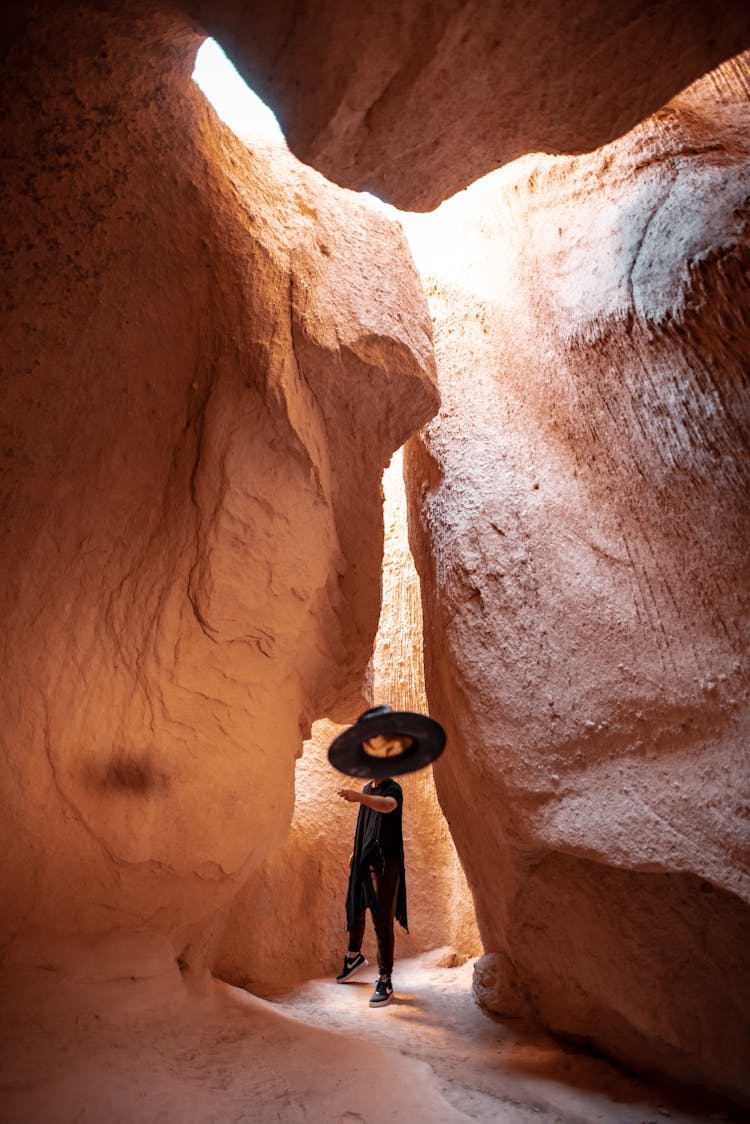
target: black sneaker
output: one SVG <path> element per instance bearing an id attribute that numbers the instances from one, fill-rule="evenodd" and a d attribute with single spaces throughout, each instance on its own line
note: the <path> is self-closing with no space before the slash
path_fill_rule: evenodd
<path id="1" fill-rule="evenodd" d="M 344 983 L 351 979 L 354 975 L 367 965 L 367 959 L 359 952 L 356 956 L 351 958 L 347 956 L 344 957 L 344 962 L 342 971 L 336 978 L 338 983 Z"/>
<path id="2" fill-rule="evenodd" d="M 381 1007 L 386 1005 L 392 1001 L 394 994 L 390 977 L 381 976 L 376 983 L 375 990 L 368 1004 L 372 1007 Z"/>

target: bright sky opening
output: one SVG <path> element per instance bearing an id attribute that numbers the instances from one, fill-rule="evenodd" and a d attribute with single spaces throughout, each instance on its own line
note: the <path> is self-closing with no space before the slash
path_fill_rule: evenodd
<path id="1" fill-rule="evenodd" d="M 261 141 L 286 147 L 285 139 L 277 119 L 271 110 L 247 85 L 215 40 L 209 38 L 204 41 L 197 53 L 192 77 L 219 116 L 232 130 L 239 139 L 246 143 Z M 394 218 L 399 218 L 399 212 L 389 204 L 364 191 L 360 196 L 370 205 Z"/>
<path id="2" fill-rule="evenodd" d="M 217 43 L 212 39 L 206 39 L 198 50 L 192 77 L 220 117 L 240 139 L 246 142 L 259 141 L 285 146 L 285 139 L 276 117 L 266 104 L 249 88 Z"/>

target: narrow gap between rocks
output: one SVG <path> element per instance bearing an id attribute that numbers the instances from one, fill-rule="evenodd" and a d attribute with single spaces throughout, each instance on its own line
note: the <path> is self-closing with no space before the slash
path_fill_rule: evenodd
<path id="1" fill-rule="evenodd" d="M 716 1101 L 701 1103 L 676 1089 L 656 1088 L 620 1070 L 580 1045 L 567 1045 L 516 1020 L 494 1020 L 481 1012 L 472 999 L 472 968 L 481 948 L 471 896 L 447 823 L 438 803 L 431 770 L 403 779 L 410 933 L 397 930 L 395 983 L 397 998 L 387 1011 L 371 1013 L 366 1004 L 372 984 L 368 976 L 342 988 L 333 980 L 345 942 L 343 907 L 354 815 L 334 799 L 340 778 L 332 774 L 324 751 L 340 727 L 318 722 L 296 768 L 295 814 L 287 840 L 253 873 L 232 904 L 213 967 L 217 977 L 258 995 L 310 1026 L 326 1028 L 359 1041 L 390 1048 L 431 1065 L 442 1094 L 463 1119 L 512 1122 L 585 1120 L 638 1124 L 667 1117 L 681 1124 L 694 1124 L 713 1111 L 713 1119 L 731 1119 Z M 370 698 L 403 709 L 427 712 L 422 661 L 422 621 L 419 582 L 408 543 L 402 456 L 398 452 L 384 476 L 386 535 L 381 618 L 367 686 Z M 497 271 L 487 269 L 493 284 L 485 286 L 485 263 L 476 255 L 448 201 L 441 214 L 407 215 L 369 195 L 369 203 L 401 223 L 422 276 L 460 277 L 461 289 L 474 295 L 479 309 L 490 290 L 497 301 Z M 247 87 L 215 43 L 208 40 L 198 53 L 194 78 L 221 118 L 245 144 L 286 145 L 274 115 Z M 287 937 L 280 943 L 277 930 L 259 934 L 256 917 L 278 914 L 281 894 L 286 901 Z M 363 951 L 375 964 L 374 940 L 369 924 Z M 508 272 L 504 300 L 512 302 L 514 279 Z M 521 160 L 506 174 L 517 177 Z"/>

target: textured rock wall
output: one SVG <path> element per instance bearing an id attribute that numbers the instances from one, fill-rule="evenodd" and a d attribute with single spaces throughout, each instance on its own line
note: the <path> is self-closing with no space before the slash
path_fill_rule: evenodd
<path id="1" fill-rule="evenodd" d="M 5 959 L 53 960 L 66 937 L 97 938 L 110 931 L 150 929 L 166 935 L 181 952 L 287 830 L 292 813 L 294 763 L 315 716 L 355 713 L 378 619 L 382 534 L 380 478 L 390 455 L 437 407 L 429 324 L 421 289 L 399 229 L 282 152 L 246 151 L 217 120 L 189 79 L 198 36 L 173 15 L 62 6 L 5 12 L 3 99 L 2 465 L 1 469 L 3 672 L 0 769 L 3 796 L 0 946 Z"/>
<path id="2" fill-rule="evenodd" d="M 407 210 L 430 209 L 472 181 L 527 152 L 573 153 L 590 150 L 625 132 L 719 62 L 750 46 L 750 14 L 744 0 L 662 0 L 657 4 L 633 0 L 451 0 L 381 0 L 376 4 L 354 4 L 347 0 L 308 6 L 289 0 L 272 4 L 242 0 L 182 0 L 187 10 L 223 45 L 248 82 L 277 113 L 293 151 L 337 183 L 374 193 Z"/>
<path id="3" fill-rule="evenodd" d="M 476 969 L 476 994 L 492 1011 L 533 1014 L 557 1031 L 583 1037 L 639 1069 L 651 1067 L 748 1095 L 750 948 L 748 798 L 748 381 L 750 376 L 748 61 L 742 58 L 703 80 L 621 140 L 582 158 L 529 157 L 481 182 L 408 228 L 419 268 L 427 278 L 444 407 L 408 453 L 412 543 L 425 594 L 427 696 L 446 716 L 453 753 L 435 766 L 438 793 L 474 888 L 486 956 Z"/>
<path id="4" fill-rule="evenodd" d="M 429 334 L 417 281 L 395 228 L 281 156 L 244 152 L 216 122 L 188 81 L 201 26 L 214 32 L 278 108 L 299 149 L 340 179 L 422 207 L 525 148 L 582 149 L 614 135 L 747 38 L 747 6 L 734 3 L 585 8 L 512 8 L 332 9 L 308 17 L 296 6 L 133 3 L 119 5 L 15 4 L 2 10 L 2 345 L 3 677 L 0 770 L 3 797 L 0 949 L 4 958 L 54 966 L 67 939 L 104 940 L 104 976 L 142 947 L 189 951 L 217 909 L 284 835 L 291 816 L 294 760 L 316 714 L 352 717 L 376 625 L 381 544 L 379 479 L 390 453 L 435 410 Z M 416 544 L 426 582 L 430 696 L 452 739 L 442 766 L 441 795 L 477 898 L 486 949 L 476 988 L 490 1008 L 527 1012 L 629 1060 L 739 1090 L 744 1080 L 747 913 L 745 808 L 747 517 L 747 84 L 743 67 L 727 67 L 617 144 L 581 161 L 535 158 L 477 187 L 481 219 L 451 203 L 457 227 L 426 234 L 442 252 L 455 241 L 456 270 L 431 267 L 446 409 L 411 461 Z"/>
<path id="5" fill-rule="evenodd" d="M 214 967 L 216 975 L 257 992 L 339 970 L 346 940 L 345 895 L 357 811 L 335 795 L 349 780 L 333 770 L 326 759 L 327 746 L 342 728 L 325 721 L 316 724 L 297 765 L 295 812 L 289 837 L 249 879 L 229 908 L 226 927 L 217 940 Z M 404 791 L 404 831 L 409 924 L 408 935 L 396 924 L 396 959 L 449 945 L 460 961 L 481 952 L 471 896 L 435 792 L 431 768 L 399 779 Z M 387 701 L 396 708 L 425 711 L 420 589 L 408 543 L 401 454 L 396 455 L 384 476 L 385 551 L 383 573 L 383 604 L 367 689 L 373 700 Z M 376 963 L 372 927 L 368 924 L 364 950 L 372 965 Z"/>

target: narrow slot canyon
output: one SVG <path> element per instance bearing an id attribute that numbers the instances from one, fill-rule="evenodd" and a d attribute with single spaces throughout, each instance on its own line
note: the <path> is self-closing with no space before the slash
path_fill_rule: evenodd
<path id="1" fill-rule="evenodd" d="M 0 1122 L 10 1124 L 461 1121 L 644 1124 L 750 1120 L 750 980 L 748 682 L 750 291 L 750 13 L 738 2 L 528 4 L 257 5 L 236 0 L 119 0 L 111 4 L 42 2 L 3 10 L 3 223 L 1 460 L 3 665 L 0 850 Z M 355 818 L 326 749 L 371 704 L 434 716 L 449 738 L 436 765 L 402 777 L 409 931 L 396 927 L 395 1000 L 384 1012 L 368 1009 L 371 976 L 336 985 L 347 937 L 344 902 Z M 195 82 L 211 39 L 227 52 L 241 116 L 227 124 Z M 249 120 L 244 80 L 277 116 Z M 378 955 L 369 923 L 363 949 L 374 973 Z"/>

